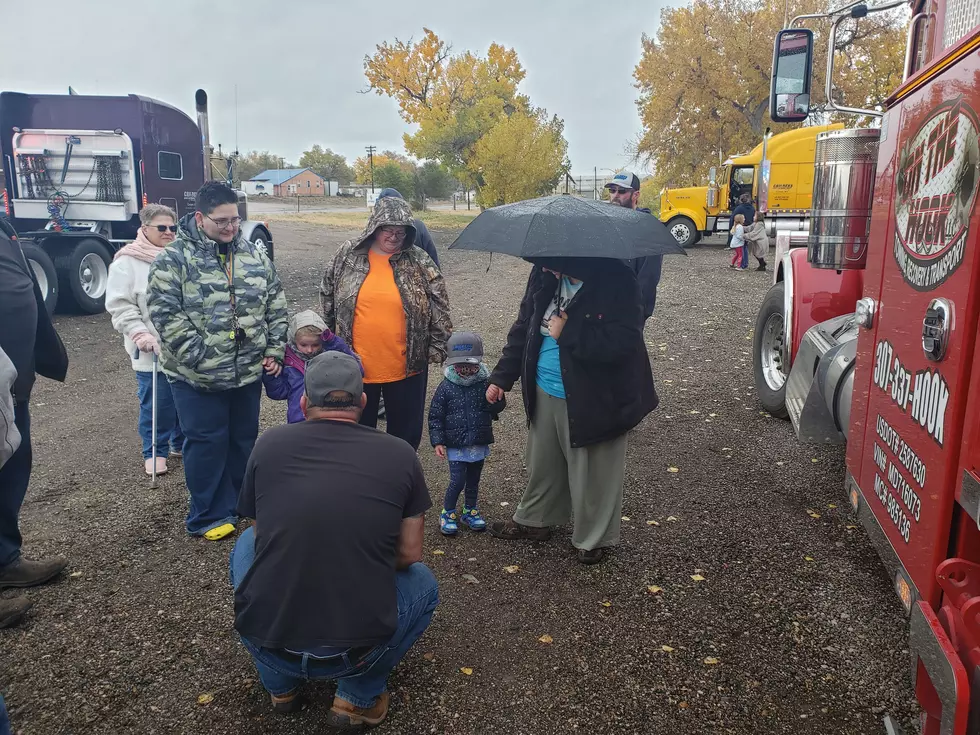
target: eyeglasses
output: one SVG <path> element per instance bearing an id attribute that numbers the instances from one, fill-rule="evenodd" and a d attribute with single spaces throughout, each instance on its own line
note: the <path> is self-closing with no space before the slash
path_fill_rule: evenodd
<path id="1" fill-rule="evenodd" d="M 172 233 L 176 233 L 179 228 L 175 225 L 155 225 L 154 228 L 160 233 L 164 233 L 168 231 L 168 230 Z"/>
<path id="2" fill-rule="evenodd" d="M 222 230 L 230 226 L 235 227 L 239 226 L 242 221 L 242 217 L 223 218 L 215 219 L 208 215 L 204 215 Z"/>
<path id="3" fill-rule="evenodd" d="M 615 194 L 632 193 L 633 189 L 626 189 L 618 187 L 612 186 L 606 187 L 611 194 Z"/>
<path id="4" fill-rule="evenodd" d="M 403 237 L 406 235 L 406 231 L 404 227 L 400 226 L 381 226 L 379 229 L 381 232 L 387 235 L 397 237 Z"/>

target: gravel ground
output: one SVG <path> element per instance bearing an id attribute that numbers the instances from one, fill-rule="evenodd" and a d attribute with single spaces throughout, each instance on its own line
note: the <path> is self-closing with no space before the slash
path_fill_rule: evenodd
<path id="1" fill-rule="evenodd" d="M 786 423 L 761 414 L 752 389 L 750 342 L 755 309 L 769 284 L 769 274 L 730 272 L 725 250 L 704 246 L 668 261 L 647 338 L 662 405 L 631 434 L 622 547 L 598 568 L 577 565 L 565 531 L 546 544 L 508 543 L 473 534 L 445 540 L 429 518 L 424 555 L 440 580 L 442 601 L 432 626 L 392 677 L 392 712 L 379 733 L 855 733 L 879 732 L 884 711 L 910 727 L 914 714 L 904 617 L 866 535 L 848 519 L 841 448 L 800 446 Z M 315 685 L 312 706 L 300 715 L 276 717 L 234 632 L 226 559 L 232 545 L 189 539 L 183 531 L 186 498 L 179 467 L 153 491 L 142 474 L 136 431 L 135 379 L 107 317 L 59 316 L 57 324 L 72 356 L 69 384 L 40 383 L 33 402 L 36 469 L 22 518 L 28 554 L 66 553 L 72 564 L 61 583 L 28 593 L 37 604 L 24 626 L 0 633 L 0 691 L 7 697 L 15 732 L 36 735 L 60 733 L 321 733 L 333 686 Z M 528 267 L 518 260 L 485 256 L 445 251 L 454 233 L 437 233 L 457 327 L 481 331 L 492 361 L 515 314 Z M 296 223 L 274 225 L 279 265 L 293 309 L 313 306 L 323 263 L 349 232 Z M 497 444 L 484 476 L 480 505 L 491 519 L 510 514 L 522 492 L 525 424 L 517 395 L 497 428 Z M 424 443 L 422 459 L 437 504 L 449 474 Z M 263 426 L 284 421 L 284 405 L 264 402 Z"/>

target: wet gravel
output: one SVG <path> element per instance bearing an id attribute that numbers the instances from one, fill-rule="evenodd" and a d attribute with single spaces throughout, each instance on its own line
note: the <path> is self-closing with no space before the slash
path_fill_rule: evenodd
<path id="1" fill-rule="evenodd" d="M 428 520 L 425 556 L 441 583 L 441 601 L 433 625 L 391 679 L 392 709 L 379 733 L 854 733 L 879 732 L 886 711 L 910 729 L 915 713 L 903 614 L 872 548 L 848 514 L 841 448 L 798 445 L 788 424 L 762 414 L 751 387 L 751 328 L 770 275 L 729 271 L 726 251 L 709 245 L 668 260 L 647 338 L 662 406 L 630 435 L 622 547 L 601 566 L 585 568 L 576 562 L 565 530 L 545 544 L 509 543 L 467 533 L 447 541 Z M 235 633 L 226 559 L 232 545 L 189 539 L 182 530 L 186 500 L 179 463 L 154 491 L 143 477 L 136 433 L 137 404 L 133 374 L 106 316 L 59 316 L 56 322 L 73 359 L 68 385 L 41 382 L 32 403 L 36 469 L 22 518 L 28 554 L 64 553 L 72 560 L 68 573 L 58 584 L 27 592 L 36 604 L 25 625 L 0 633 L 0 690 L 8 700 L 14 731 L 30 735 L 65 733 L 323 733 L 333 686 L 313 685 L 311 707 L 296 716 L 275 716 Z M 445 251 L 454 233 L 437 232 L 457 328 L 478 330 L 494 358 L 515 315 L 528 268 L 517 260 L 472 254 Z M 313 306 L 323 264 L 349 232 L 299 223 L 275 223 L 277 258 L 293 310 Z M 485 471 L 480 505 L 491 519 L 512 513 L 523 487 L 524 418 L 517 395 L 497 428 L 497 444 Z M 447 468 L 423 445 L 422 460 L 437 504 L 448 478 Z M 284 405 L 265 401 L 263 426 L 284 421 Z"/>

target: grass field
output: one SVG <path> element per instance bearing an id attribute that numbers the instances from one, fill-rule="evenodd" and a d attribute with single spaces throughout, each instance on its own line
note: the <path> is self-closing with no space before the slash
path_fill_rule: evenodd
<path id="1" fill-rule="evenodd" d="M 366 224 L 368 213 L 364 210 L 354 210 L 350 211 L 283 213 L 272 213 L 261 216 L 269 221 L 287 221 L 347 228 L 360 228 Z M 454 211 L 434 211 L 416 212 L 415 217 L 425 222 L 430 229 L 448 229 L 459 230 L 467 224 L 479 213 L 478 209 Z"/>

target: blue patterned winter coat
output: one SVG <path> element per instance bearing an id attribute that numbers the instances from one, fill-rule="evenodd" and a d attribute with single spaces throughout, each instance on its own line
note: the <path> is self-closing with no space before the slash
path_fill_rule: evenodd
<path id="1" fill-rule="evenodd" d="M 489 370 L 481 364 L 479 373 L 474 380 L 467 381 L 461 378 L 450 365 L 444 369 L 445 380 L 438 387 L 431 402 L 429 412 L 429 435 L 432 446 L 443 445 L 450 448 L 490 445 L 494 442 L 492 421 L 497 419 L 505 406 L 504 398 L 492 405 L 485 399 L 489 383 Z"/>

